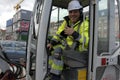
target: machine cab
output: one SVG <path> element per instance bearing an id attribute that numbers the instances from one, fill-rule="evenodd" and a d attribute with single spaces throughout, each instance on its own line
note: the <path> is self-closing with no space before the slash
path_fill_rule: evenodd
<path id="1" fill-rule="evenodd" d="M 119 59 L 120 51 L 120 34 L 119 17 L 120 19 L 119 8 L 120 4 L 119 0 L 91 0 L 93 1 L 85 0 L 79 0 L 79 1 L 83 7 L 83 17 L 84 21 L 87 17 L 89 21 L 89 41 L 88 58 L 88 62 L 87 67 L 80 68 L 74 69 L 69 69 L 67 70 L 62 74 L 63 80 L 119 80 L 120 78 L 120 65 L 119 67 L 120 61 L 119 62 L 120 58 Z M 63 17 L 67 15 L 68 15 L 67 7 L 68 3 L 72 0 L 36 0 L 33 11 L 33 15 L 31 19 L 31 22 L 29 31 L 29 35 L 27 51 L 27 74 L 26 79 L 28 80 L 32 79 L 33 80 L 45 80 L 48 72 L 48 65 L 49 51 L 47 48 L 47 44 L 51 38 L 55 33 L 63 21 Z"/>

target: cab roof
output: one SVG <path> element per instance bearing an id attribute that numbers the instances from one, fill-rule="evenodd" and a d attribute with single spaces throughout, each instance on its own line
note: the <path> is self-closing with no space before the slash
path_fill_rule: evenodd
<path id="1" fill-rule="evenodd" d="M 53 0 L 53 5 L 57 7 L 66 8 L 67 8 L 67 4 L 72 0 Z M 79 0 L 80 4 L 84 7 L 85 7 L 89 5 L 89 0 Z"/>

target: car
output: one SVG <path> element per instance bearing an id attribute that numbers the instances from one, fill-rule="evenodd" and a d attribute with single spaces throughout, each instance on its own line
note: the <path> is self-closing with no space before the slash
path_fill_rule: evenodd
<path id="1" fill-rule="evenodd" d="M 25 60 L 26 58 L 26 42 L 22 41 L 13 41 L 5 40 L 7 41 L 2 41 L 1 45 L 0 43 L 1 49 L 1 50 L 4 56 L 8 59 L 14 62 L 19 62 L 21 58 Z"/>

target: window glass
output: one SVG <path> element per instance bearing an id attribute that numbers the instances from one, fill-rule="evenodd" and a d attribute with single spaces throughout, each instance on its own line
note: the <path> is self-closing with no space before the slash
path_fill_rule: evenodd
<path id="1" fill-rule="evenodd" d="M 103 52 L 108 52 L 108 5 L 107 7 L 108 3 L 108 0 L 100 0 L 98 4 L 98 55 L 99 55 Z"/>
<path id="2" fill-rule="evenodd" d="M 39 2 L 38 3 L 36 6 L 34 18 L 34 23 L 33 21 L 34 24 L 35 36 L 39 35 L 38 34 L 39 23 L 40 19 L 43 6 L 42 2 L 44 2 L 42 0 Z"/>
<path id="3" fill-rule="evenodd" d="M 120 24 L 119 23 L 120 21 L 118 13 L 119 8 L 118 10 L 118 5 L 115 1 L 115 48 L 118 49 L 116 48 L 120 47 Z"/>
<path id="4" fill-rule="evenodd" d="M 48 35 L 54 35 L 60 25 L 63 21 L 64 17 L 68 15 L 68 13 L 66 9 L 59 8 L 55 7 L 52 7 L 52 11 L 50 19 L 50 25 L 49 32 L 50 34 Z"/>

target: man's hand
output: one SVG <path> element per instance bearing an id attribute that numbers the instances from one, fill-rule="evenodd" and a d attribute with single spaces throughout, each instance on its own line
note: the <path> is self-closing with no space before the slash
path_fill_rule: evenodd
<path id="1" fill-rule="evenodd" d="M 48 45 L 47 43 L 47 47 L 50 51 L 51 50 L 53 46 L 51 46 L 53 45 L 49 43 Z"/>
<path id="2" fill-rule="evenodd" d="M 74 29 L 70 27 L 66 27 L 64 31 L 65 34 L 69 36 L 73 34 L 74 30 Z"/>

